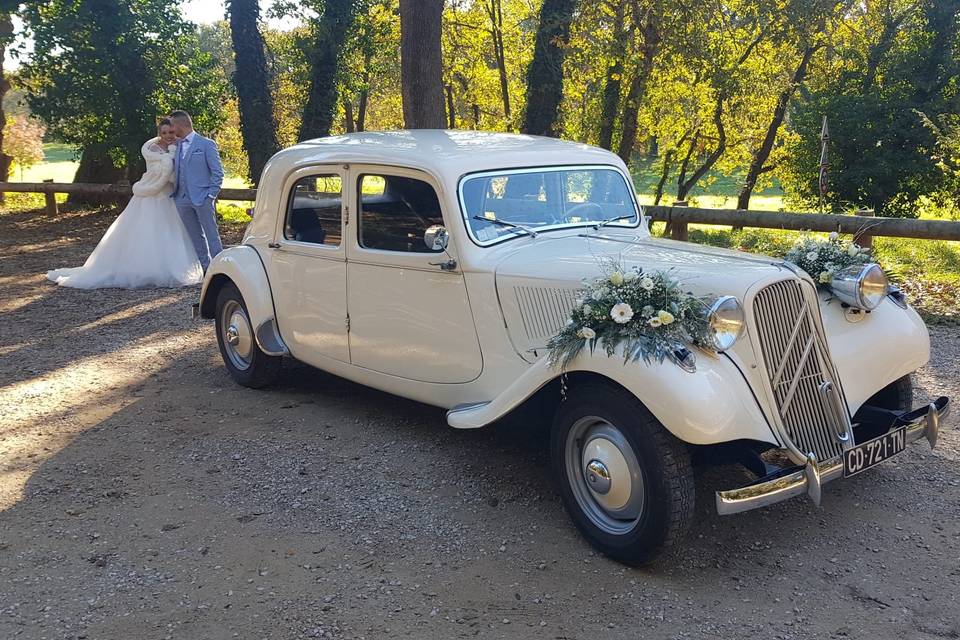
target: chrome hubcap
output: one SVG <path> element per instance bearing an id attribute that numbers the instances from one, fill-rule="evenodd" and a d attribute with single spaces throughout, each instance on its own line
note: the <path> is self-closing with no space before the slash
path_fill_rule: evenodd
<path id="1" fill-rule="evenodd" d="M 599 460 L 594 459 L 589 462 L 585 470 L 589 488 L 596 494 L 603 495 L 609 492 L 611 484 L 609 471 L 605 465 Z"/>
<path id="2" fill-rule="evenodd" d="M 223 334 L 225 350 L 231 364 L 238 369 L 245 370 L 250 366 L 252 359 L 254 346 L 253 331 L 248 317 L 242 306 L 236 300 L 230 300 L 224 305 L 221 316 L 221 326 L 224 327 Z"/>
<path id="3" fill-rule="evenodd" d="M 565 456 L 568 481 L 579 506 L 592 523 L 607 533 L 622 535 L 632 530 L 643 513 L 645 498 L 643 474 L 634 451 L 622 432 L 608 421 L 598 417 L 586 417 L 577 421 L 568 433 Z"/>

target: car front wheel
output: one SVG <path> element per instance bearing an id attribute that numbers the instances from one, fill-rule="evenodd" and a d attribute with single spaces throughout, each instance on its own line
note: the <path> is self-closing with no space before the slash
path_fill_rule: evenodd
<path id="1" fill-rule="evenodd" d="M 681 541 L 691 519 L 694 505 L 694 484 L 689 455 L 685 446 L 665 429 L 637 398 L 624 390 L 605 383 L 587 382 L 572 385 L 555 418 L 551 436 L 551 458 L 564 504 L 581 533 L 605 555 L 633 567 L 650 563 Z"/>
<path id="2" fill-rule="evenodd" d="M 279 373 L 282 357 L 268 355 L 259 348 L 244 300 L 238 288 L 232 282 L 225 284 L 218 294 L 216 308 L 216 331 L 219 348 L 224 362 L 232 378 L 241 385 L 253 388 L 259 388 L 270 384 L 275 381 Z"/>

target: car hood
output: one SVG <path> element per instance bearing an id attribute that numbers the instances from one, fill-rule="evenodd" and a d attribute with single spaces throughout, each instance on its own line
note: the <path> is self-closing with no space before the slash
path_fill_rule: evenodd
<path id="1" fill-rule="evenodd" d="M 742 300 L 747 290 L 760 281 L 772 281 L 793 275 L 781 260 L 712 247 L 641 236 L 594 234 L 584 234 L 555 238 L 540 237 L 528 241 L 500 261 L 496 268 L 496 286 L 506 324 L 515 347 L 520 354 L 536 353 L 566 322 L 585 279 L 600 277 L 609 263 L 614 260 L 624 271 L 639 267 L 646 271 L 666 270 L 690 292 L 707 298 L 733 294 Z"/>

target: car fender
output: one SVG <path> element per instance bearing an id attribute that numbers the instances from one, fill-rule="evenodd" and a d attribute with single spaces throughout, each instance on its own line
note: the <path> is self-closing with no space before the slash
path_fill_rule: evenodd
<path id="1" fill-rule="evenodd" d="M 779 445 L 750 388 L 735 364 L 723 354 L 715 355 L 698 352 L 695 372 L 688 372 L 670 360 L 645 362 L 641 360 L 625 362 L 622 351 L 609 356 L 601 348 L 591 353 L 586 349 L 562 371 L 543 357 L 532 365 L 512 384 L 490 402 L 455 407 L 447 413 L 448 424 L 456 428 L 479 428 L 503 417 L 516 408 L 540 389 L 564 373 L 589 372 L 603 377 L 633 393 L 670 432 L 679 439 L 690 444 L 712 444 L 740 439 L 751 439 Z M 576 383 L 570 383 L 567 393 L 576 393 Z"/>
<path id="2" fill-rule="evenodd" d="M 239 245 L 224 250 L 212 259 L 204 280 L 200 298 L 200 317 L 211 319 L 215 317 L 217 296 L 224 285 L 231 281 L 239 289 L 247 309 L 258 345 L 267 355 L 285 355 L 289 352 L 279 332 L 275 316 L 275 309 L 267 273 L 261 257 L 254 247 L 247 245 Z"/>

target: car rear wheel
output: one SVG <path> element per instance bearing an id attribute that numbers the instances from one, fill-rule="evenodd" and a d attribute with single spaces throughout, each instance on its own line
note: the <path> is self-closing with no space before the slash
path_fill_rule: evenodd
<path id="1" fill-rule="evenodd" d="M 237 287 L 231 282 L 223 286 L 217 295 L 216 316 L 216 331 L 219 348 L 224 362 L 232 378 L 241 385 L 253 388 L 259 388 L 270 384 L 275 381 L 279 373 L 282 357 L 266 355 L 257 344 L 252 323 L 242 296 Z"/>
<path id="2" fill-rule="evenodd" d="M 570 387 L 569 397 L 557 411 L 551 435 L 551 458 L 564 504 L 581 533 L 605 555 L 632 566 L 650 563 L 680 542 L 691 520 L 694 503 L 694 485 L 689 455 L 685 446 L 668 432 L 632 394 L 608 384 L 588 382 Z"/>

